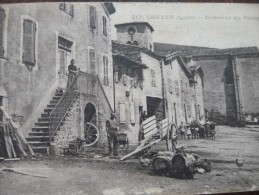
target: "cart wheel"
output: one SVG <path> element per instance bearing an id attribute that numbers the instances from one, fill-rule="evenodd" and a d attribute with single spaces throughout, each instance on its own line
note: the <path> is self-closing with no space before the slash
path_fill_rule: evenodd
<path id="1" fill-rule="evenodd" d="M 96 126 L 88 122 L 85 125 L 85 132 L 84 130 L 85 137 L 84 135 L 85 140 L 85 144 L 83 145 L 87 146 L 91 146 L 95 144 L 99 139 L 99 131 Z"/>
<path id="2" fill-rule="evenodd" d="M 175 148 L 175 139 L 177 138 L 174 138 L 174 133 L 176 130 L 176 125 L 174 124 L 173 123 L 171 128 L 170 125 L 167 130 L 166 141 L 167 146 L 167 150 L 171 152 L 174 152 Z"/>

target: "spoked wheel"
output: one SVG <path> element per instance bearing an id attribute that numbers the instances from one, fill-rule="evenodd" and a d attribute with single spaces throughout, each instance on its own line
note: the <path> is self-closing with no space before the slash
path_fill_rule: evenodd
<path id="1" fill-rule="evenodd" d="M 168 151 L 173 152 L 175 151 L 176 141 L 175 133 L 176 131 L 176 126 L 177 125 L 173 124 L 172 125 L 168 127 L 167 132 L 166 138 L 167 148 Z"/>
<path id="2" fill-rule="evenodd" d="M 88 122 L 85 125 L 85 130 L 84 132 L 85 144 L 83 145 L 87 146 L 91 146 L 95 144 L 99 139 L 99 131 L 96 126 Z"/>

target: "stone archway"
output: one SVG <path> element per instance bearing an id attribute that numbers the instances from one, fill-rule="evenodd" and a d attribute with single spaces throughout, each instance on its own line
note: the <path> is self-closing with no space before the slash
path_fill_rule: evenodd
<path id="1" fill-rule="evenodd" d="M 95 106 L 91 103 L 87 103 L 86 107 L 85 105 L 84 114 L 84 123 L 85 125 L 88 121 L 89 122 L 95 125 L 97 124 L 97 119 L 96 110 Z"/>

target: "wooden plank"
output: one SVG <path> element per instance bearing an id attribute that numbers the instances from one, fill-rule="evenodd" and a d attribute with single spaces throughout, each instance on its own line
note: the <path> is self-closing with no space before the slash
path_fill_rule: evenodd
<path id="1" fill-rule="evenodd" d="M 145 137 L 146 138 L 147 138 L 151 136 L 152 136 L 152 135 L 157 133 L 157 129 L 152 129 L 154 130 L 150 131 L 144 135 Z"/>
<path id="2" fill-rule="evenodd" d="M 155 128 L 157 128 L 157 125 L 155 124 L 151 125 L 153 126 L 149 126 L 149 127 L 144 129 L 144 134 L 148 133 L 150 131 Z"/>
<path id="3" fill-rule="evenodd" d="M 155 124 L 156 126 L 156 120 L 152 121 L 148 123 L 143 126 L 143 129 L 146 129 L 151 126 Z"/>
<path id="4" fill-rule="evenodd" d="M 153 141 L 152 141 L 148 144 L 145 146 L 141 148 L 138 147 L 137 149 L 130 153 L 124 156 L 120 159 L 121 161 L 125 160 L 130 157 L 142 151 L 147 148 L 151 147 L 151 146 L 156 144 L 162 141 L 160 140 L 162 139 L 158 139 Z"/>
<path id="5" fill-rule="evenodd" d="M 155 116 L 151 116 L 153 117 L 150 117 L 143 121 L 143 125 L 144 125 L 150 122 L 151 121 L 155 120 Z"/>

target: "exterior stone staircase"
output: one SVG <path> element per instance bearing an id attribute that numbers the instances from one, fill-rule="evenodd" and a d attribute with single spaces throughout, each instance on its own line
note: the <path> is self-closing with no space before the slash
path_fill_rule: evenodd
<path id="1" fill-rule="evenodd" d="M 32 129 L 33 130 L 29 133 L 29 137 L 27 138 L 26 138 L 28 142 L 32 147 L 34 152 L 37 153 L 49 153 L 49 116 L 51 112 L 54 108 L 62 96 L 63 94 L 60 90 L 56 90 L 56 94 L 55 95 L 44 110 L 44 111 L 41 115 L 41 116 L 38 120 L 38 121 Z"/>

